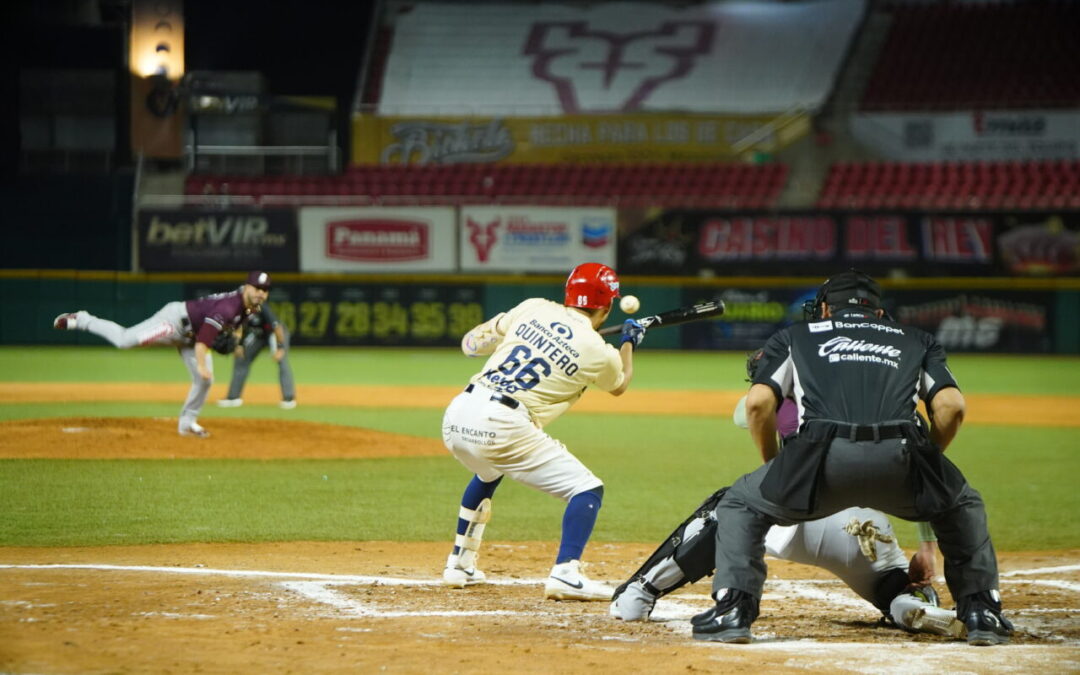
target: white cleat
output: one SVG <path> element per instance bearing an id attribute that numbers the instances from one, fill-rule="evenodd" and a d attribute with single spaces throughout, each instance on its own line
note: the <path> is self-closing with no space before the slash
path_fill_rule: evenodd
<path id="1" fill-rule="evenodd" d="M 217 402 L 217 406 L 225 408 L 239 407 L 243 405 L 243 400 L 239 398 L 233 399 L 222 399 Z"/>
<path id="2" fill-rule="evenodd" d="M 289 410 L 296 408 L 297 404 L 296 399 L 289 399 L 283 400 L 279 403 L 279 408 Z"/>
<path id="3" fill-rule="evenodd" d="M 54 318 L 53 328 L 59 330 L 76 330 L 78 321 L 77 313 L 63 313 Z"/>
<path id="4" fill-rule="evenodd" d="M 189 426 L 179 430 L 179 435 L 186 437 L 193 437 L 203 439 L 210 437 L 210 432 L 200 425 L 196 423 L 193 423 Z"/>
<path id="5" fill-rule="evenodd" d="M 458 565 L 458 556 L 450 554 L 443 572 L 443 585 L 454 588 L 462 588 L 484 582 L 487 576 L 480 570 L 474 567 L 470 569 L 464 569 Z"/>
<path id="6" fill-rule="evenodd" d="M 587 578 L 582 572 L 582 563 L 578 560 L 572 560 L 565 563 L 557 564 L 553 567 L 545 584 L 545 598 L 556 600 L 601 601 L 611 601 L 614 593 L 614 588 Z"/>

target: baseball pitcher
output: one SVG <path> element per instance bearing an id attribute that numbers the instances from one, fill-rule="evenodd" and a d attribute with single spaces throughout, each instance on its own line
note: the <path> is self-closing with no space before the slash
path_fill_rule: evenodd
<path id="1" fill-rule="evenodd" d="M 178 428 L 179 435 L 200 438 L 209 438 L 209 432 L 196 421 L 213 383 L 213 369 L 210 351 L 216 345 L 229 343 L 219 339 L 236 331 L 250 314 L 265 302 L 271 284 L 269 275 L 263 272 L 250 272 L 246 282 L 236 291 L 211 295 L 192 300 L 170 302 L 149 318 L 131 327 L 124 327 L 112 321 L 94 316 L 83 310 L 58 315 L 52 325 L 59 330 L 80 330 L 98 335 L 120 349 L 152 345 L 166 345 L 175 347 L 190 374 L 192 384 L 180 414 Z M 223 347 L 228 354 L 232 347 Z"/>
<path id="2" fill-rule="evenodd" d="M 545 584 L 545 598 L 559 600 L 609 601 L 614 589 L 586 577 L 582 570 L 581 555 L 594 527 L 603 496 L 603 483 L 561 443 L 546 433 L 544 427 L 569 409 L 590 385 L 617 396 L 627 391 L 633 376 L 633 352 L 645 336 L 645 328 L 632 319 L 624 322 L 618 350 L 607 343 L 596 331 L 609 316 L 614 299 L 620 297 L 619 280 L 614 270 L 599 263 L 584 263 L 570 271 L 562 305 L 542 298 L 531 298 L 473 328 L 461 340 L 465 355 L 488 357 L 483 367 L 447 407 L 441 428 L 445 446 L 474 475 L 462 497 L 454 546 L 442 575 L 445 585 L 461 588 L 486 579 L 476 564 L 484 528 L 491 518 L 491 498 L 504 475 L 567 502 L 558 554 Z"/>

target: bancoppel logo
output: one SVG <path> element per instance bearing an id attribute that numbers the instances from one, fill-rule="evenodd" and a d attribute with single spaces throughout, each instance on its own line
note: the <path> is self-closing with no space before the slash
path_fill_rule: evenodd
<path id="1" fill-rule="evenodd" d="M 534 76 L 551 84 L 565 113 L 576 113 L 585 109 L 630 111 L 639 109 L 652 93 L 666 82 L 684 78 L 693 70 L 697 59 L 711 51 L 715 29 L 711 21 L 674 21 L 662 23 L 654 29 L 621 34 L 605 29 L 592 29 L 586 21 L 535 22 L 528 35 L 523 53 L 534 58 L 532 70 Z M 605 54 L 598 64 L 594 55 L 598 44 Z M 582 104 L 581 97 L 588 95 L 602 99 Z M 630 53 L 647 55 L 652 58 L 628 58 Z"/>
<path id="2" fill-rule="evenodd" d="M 815 322 L 808 324 L 808 332 L 815 333 L 825 332 L 833 329 L 833 323 L 830 319 L 825 321 Z"/>
<path id="3" fill-rule="evenodd" d="M 473 247 L 476 253 L 478 261 L 485 262 L 489 259 L 490 253 L 497 240 L 497 231 L 501 224 L 501 217 L 487 223 L 478 222 L 468 216 L 466 223 L 469 233 L 468 241 Z"/>
<path id="4" fill-rule="evenodd" d="M 902 329 L 878 323 L 866 322 L 849 322 L 837 320 L 834 325 L 839 329 L 870 329 L 886 333 L 903 335 L 904 331 Z"/>
<path id="5" fill-rule="evenodd" d="M 585 246 L 591 248 L 600 248 L 605 246 L 609 243 L 613 230 L 613 225 L 611 221 L 606 218 L 587 218 L 583 220 L 582 229 L 582 241 Z"/>
<path id="6" fill-rule="evenodd" d="M 420 260 L 428 257 L 430 253 L 429 234 L 429 224 L 425 222 L 374 218 L 327 222 L 326 256 L 330 258 L 362 262 L 390 262 Z"/>
<path id="7" fill-rule="evenodd" d="M 869 363 L 889 366 L 895 368 L 899 368 L 899 360 L 903 351 L 891 345 L 885 345 L 867 342 L 863 340 L 857 340 L 844 336 L 837 336 L 819 345 L 818 356 L 828 359 L 830 363 L 850 362 Z"/>
<path id="8" fill-rule="evenodd" d="M 147 227 L 146 242 L 148 246 L 203 246 L 214 247 L 227 245 L 270 246 L 284 246 L 287 237 L 283 234 L 270 233 L 268 219 L 258 215 L 243 216 L 204 216 L 188 221 L 168 221 L 155 214 Z"/>

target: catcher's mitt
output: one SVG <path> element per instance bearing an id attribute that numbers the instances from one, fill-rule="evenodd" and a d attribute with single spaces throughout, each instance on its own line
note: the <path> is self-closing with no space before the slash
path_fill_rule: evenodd
<path id="1" fill-rule="evenodd" d="M 747 354 L 746 367 L 747 381 L 752 382 L 755 376 L 761 360 L 764 355 L 764 349 L 762 348 Z"/>
<path id="2" fill-rule="evenodd" d="M 225 355 L 232 355 L 238 344 L 238 339 L 234 332 L 230 331 L 222 331 L 217 335 L 210 347 L 216 352 Z"/>

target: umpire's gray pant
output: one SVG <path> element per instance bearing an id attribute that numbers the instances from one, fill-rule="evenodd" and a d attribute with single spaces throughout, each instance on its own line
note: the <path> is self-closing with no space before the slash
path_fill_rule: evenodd
<path id="1" fill-rule="evenodd" d="M 226 399 L 236 399 L 240 397 L 250 371 L 251 365 L 260 352 L 269 345 L 269 339 L 258 332 L 252 332 L 247 335 L 242 342 L 242 355 L 234 359 L 232 376 Z M 278 364 L 279 370 L 279 382 L 283 400 L 294 400 L 296 395 L 294 377 L 288 360 L 289 356 L 290 333 L 285 329 L 284 334 L 284 342 L 285 354 Z"/>
<path id="2" fill-rule="evenodd" d="M 825 517 L 851 506 L 874 508 L 907 520 L 928 520 L 936 533 L 945 564 L 946 581 L 954 599 L 998 587 L 997 560 L 988 532 L 984 504 L 978 492 L 965 483 L 954 505 L 943 513 L 921 514 L 917 512 L 910 481 L 908 451 L 902 439 L 857 442 L 836 438 L 829 447 L 818 487 L 818 506 L 812 513 L 794 511 L 769 501 L 761 495 L 761 484 L 770 463 L 738 479 L 722 498 L 716 509 L 717 524 L 716 569 L 712 589 L 734 588 L 760 598 L 766 576 L 764 537 L 770 526 L 776 524 L 786 525 Z"/>

